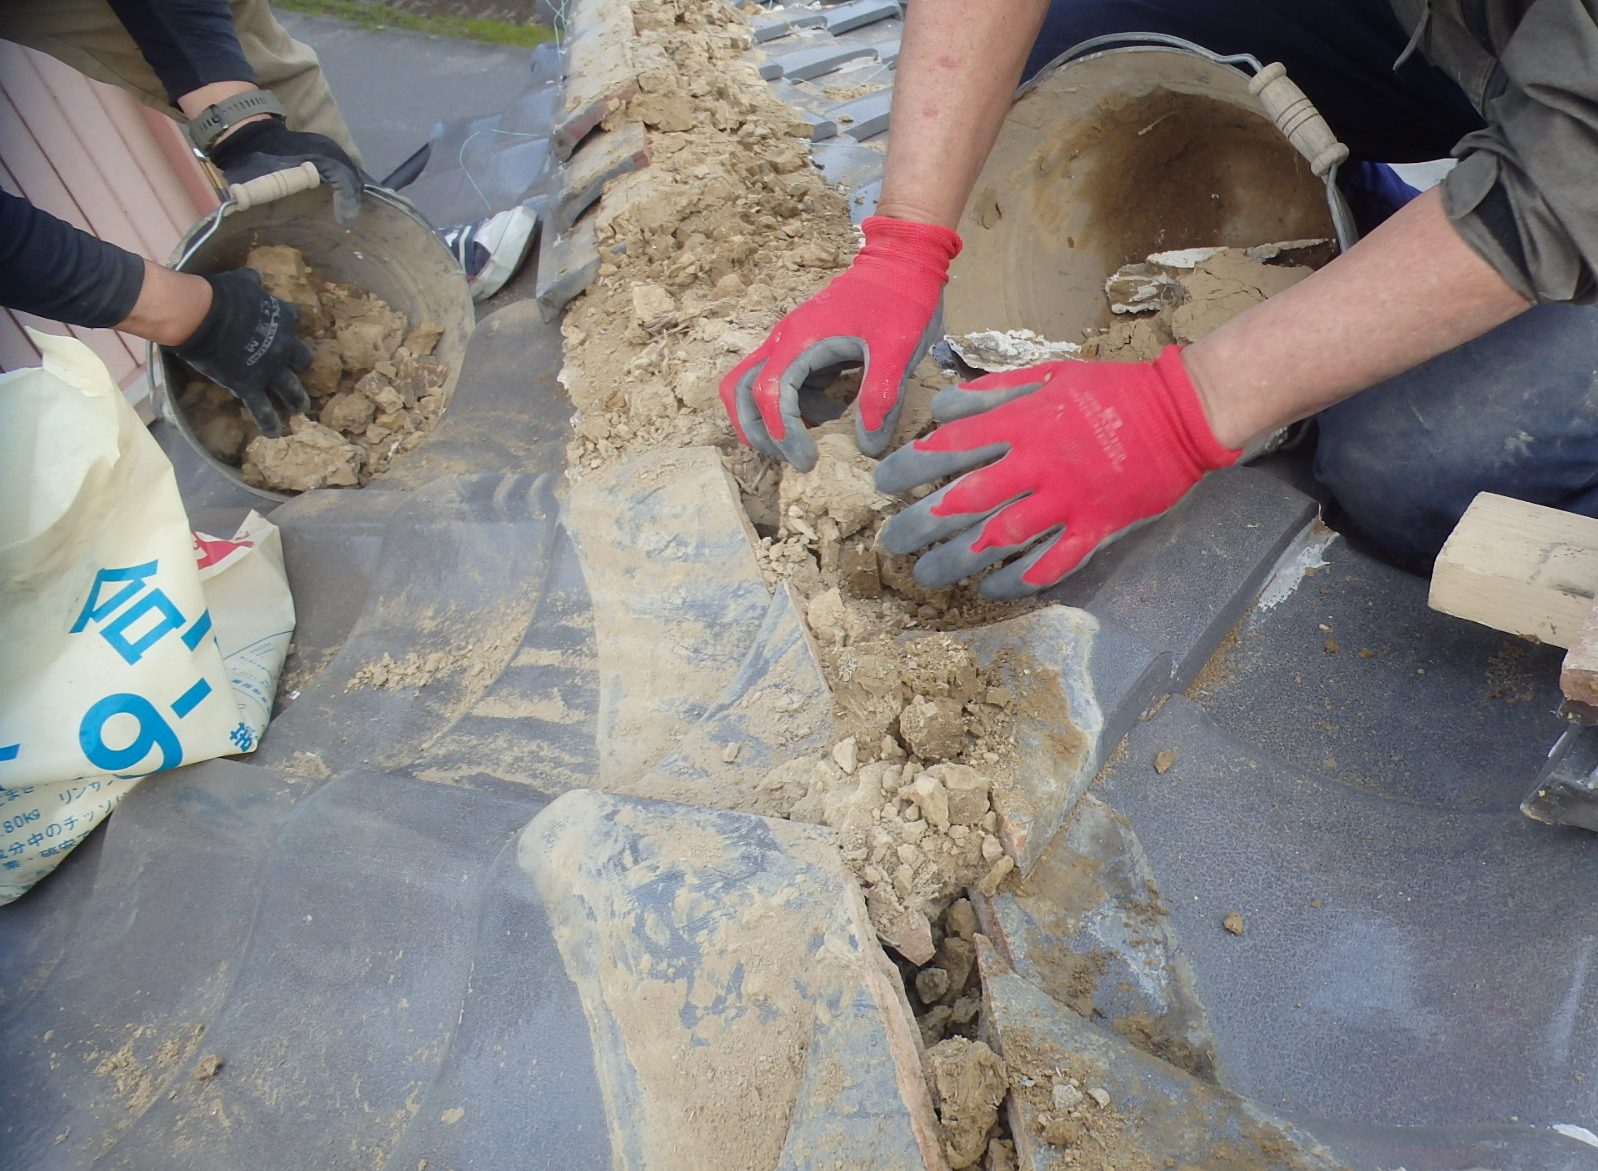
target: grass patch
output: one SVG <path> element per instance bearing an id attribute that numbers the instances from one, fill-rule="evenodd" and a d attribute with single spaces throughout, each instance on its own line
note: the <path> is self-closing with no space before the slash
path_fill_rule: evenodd
<path id="1" fill-rule="evenodd" d="M 495 19 L 426 14 L 409 11 L 375 0 L 278 0 L 281 7 L 306 14 L 330 16 L 373 30 L 395 28 L 429 34 L 468 39 L 509 46 L 531 48 L 554 39 L 553 30 L 537 24 L 519 24 Z"/>

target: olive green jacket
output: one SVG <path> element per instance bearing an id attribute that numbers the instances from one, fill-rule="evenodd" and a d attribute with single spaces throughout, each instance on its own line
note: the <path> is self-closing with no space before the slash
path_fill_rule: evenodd
<path id="1" fill-rule="evenodd" d="M 1467 135 L 1454 147 L 1459 163 L 1443 183 L 1444 207 L 1463 237 L 1522 295 L 1538 301 L 1598 301 L 1593 272 L 1598 271 L 1598 0 L 1391 0 L 1403 27 L 1412 33 L 1412 46 L 1458 83 L 1486 120 L 1487 128 Z"/>

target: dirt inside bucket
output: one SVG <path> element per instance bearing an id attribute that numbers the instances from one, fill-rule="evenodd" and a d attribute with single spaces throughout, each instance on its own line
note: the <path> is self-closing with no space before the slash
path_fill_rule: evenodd
<path id="1" fill-rule="evenodd" d="M 444 412 L 449 367 L 432 355 L 443 329 L 432 322 L 413 323 L 372 292 L 318 278 L 298 249 L 282 245 L 260 245 L 250 251 L 245 264 L 260 271 L 269 292 L 300 307 L 299 335 L 312 350 L 313 360 L 298 376 L 312 400 L 312 412 L 289 419 L 284 437 L 264 438 L 244 406 L 228 391 L 204 378 L 190 381 L 177 398 L 195 439 L 215 458 L 238 469 L 246 484 L 281 492 L 363 485 L 387 470 L 394 460 L 417 446 Z"/>

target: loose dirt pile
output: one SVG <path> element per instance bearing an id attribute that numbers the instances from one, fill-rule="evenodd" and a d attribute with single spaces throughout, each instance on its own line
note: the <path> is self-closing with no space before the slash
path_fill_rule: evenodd
<path id="1" fill-rule="evenodd" d="M 601 254 L 610 257 L 593 286 L 566 312 L 566 367 L 561 378 L 579 411 L 573 468 L 594 468 L 623 456 L 664 446 L 727 443 L 728 432 L 716 391 L 721 375 L 760 343 L 772 324 L 848 262 L 856 239 L 843 199 L 813 167 L 794 112 L 771 98 L 744 53 L 751 39 L 742 17 L 728 6 L 695 0 L 674 4 L 634 0 L 635 55 L 644 61 L 639 94 L 605 124 L 641 121 L 649 130 L 650 165 L 613 182 L 596 214 L 595 228 Z"/>
<path id="2" fill-rule="evenodd" d="M 214 457 L 239 468 L 247 484 L 284 492 L 363 485 L 387 469 L 396 457 L 415 448 L 444 412 L 449 369 L 432 355 L 443 330 L 433 323 L 412 324 L 380 298 L 351 286 L 317 279 L 299 250 L 288 246 L 257 246 L 247 255 L 246 264 L 259 270 L 268 291 L 301 307 L 300 335 L 313 352 L 312 364 L 299 376 L 313 403 L 312 416 L 300 415 L 288 420 L 287 435 L 273 440 L 261 436 L 247 410 L 227 391 L 205 379 L 189 382 L 179 401 L 196 437 Z"/>
<path id="3" fill-rule="evenodd" d="M 1007 1029 L 1005 1046 L 1010 1092 L 1024 1103 L 1023 1115 L 1035 1129 L 1034 1140 L 1058 1149 L 1058 1158 L 1047 1164 L 1051 1167 L 1095 1169 L 1099 1171 L 1154 1171 L 1170 1163 L 1145 1151 L 1107 1091 L 1095 1081 L 1094 1071 L 1076 1055 L 1025 1029 Z"/>
<path id="4" fill-rule="evenodd" d="M 1106 281 L 1106 294 L 1117 320 L 1105 330 L 1086 334 L 1081 357 L 1115 360 L 1147 360 L 1155 358 L 1166 345 L 1195 343 L 1249 308 L 1299 282 L 1331 257 L 1329 241 L 1313 240 L 1261 245 L 1251 248 L 1198 248 L 1152 255 L 1143 263 L 1123 266 Z"/>
<path id="5" fill-rule="evenodd" d="M 990 807 L 990 780 L 981 769 L 950 762 L 928 766 L 915 759 L 885 759 L 857 766 L 853 739 L 840 742 L 832 760 L 815 762 L 810 790 L 789 814 L 795 819 L 822 823 L 836 830 L 844 857 L 864 885 L 868 912 L 880 938 L 914 964 L 926 964 L 936 956 L 931 923 L 955 896 L 978 882 L 995 888 L 1013 866 L 996 834 L 997 817 Z"/>
<path id="6" fill-rule="evenodd" d="M 947 338 L 951 350 L 968 366 L 980 372 L 1005 372 L 1044 362 L 1072 358 L 1126 361 L 1152 360 L 1168 345 L 1195 343 L 1247 309 L 1299 282 L 1332 257 L 1332 245 L 1326 240 L 1306 240 L 1238 248 L 1212 247 L 1153 254 L 1144 262 L 1122 266 L 1105 281 L 1105 292 L 1115 320 L 1108 328 L 1085 330 L 1082 342 L 1048 340 L 1031 330 L 987 330 Z"/>

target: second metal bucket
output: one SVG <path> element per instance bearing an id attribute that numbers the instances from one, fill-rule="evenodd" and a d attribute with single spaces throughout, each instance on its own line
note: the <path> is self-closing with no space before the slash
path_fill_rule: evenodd
<path id="1" fill-rule="evenodd" d="M 1306 99 L 1277 72 L 1248 57 L 1220 57 L 1174 38 L 1137 36 L 1100 39 L 1078 46 L 1045 68 L 1019 92 L 958 227 L 965 242 L 945 297 L 946 329 L 955 334 L 984 329 L 1030 329 L 1054 340 L 1079 341 L 1082 330 L 1109 324 L 1104 282 L 1119 267 L 1161 251 L 1213 245 L 1243 246 L 1316 237 L 1352 243 L 1352 226 L 1335 185 L 1336 163 L 1347 154 Z"/>

